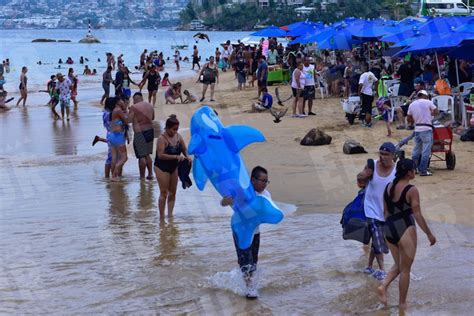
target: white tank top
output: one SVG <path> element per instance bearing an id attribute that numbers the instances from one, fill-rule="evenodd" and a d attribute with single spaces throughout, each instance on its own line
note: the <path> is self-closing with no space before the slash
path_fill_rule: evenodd
<path id="1" fill-rule="evenodd" d="M 383 197 L 385 188 L 387 184 L 393 181 L 395 177 L 396 169 L 394 165 L 391 172 L 388 176 L 384 177 L 379 176 L 377 172 L 377 160 L 374 160 L 374 166 L 375 166 L 372 180 L 370 180 L 367 186 L 365 194 L 364 207 L 365 214 L 367 218 L 372 218 L 384 222 L 384 210 Z"/>
<path id="2" fill-rule="evenodd" d="M 301 72 L 300 77 L 300 85 L 301 89 L 303 89 L 305 85 L 305 80 L 303 72 L 296 68 L 293 72 L 292 76 L 292 80 L 291 84 L 292 88 L 298 89 L 298 87 L 295 76 L 296 71 L 300 71 Z"/>

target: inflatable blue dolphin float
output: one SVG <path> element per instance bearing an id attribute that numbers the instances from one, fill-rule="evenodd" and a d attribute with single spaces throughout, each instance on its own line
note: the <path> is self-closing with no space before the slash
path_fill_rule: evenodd
<path id="1" fill-rule="evenodd" d="M 277 224 L 283 219 L 283 213 L 272 201 L 265 197 L 256 195 L 243 160 L 239 153 L 244 147 L 253 142 L 262 142 L 266 140 L 261 132 L 254 128 L 248 126 L 238 125 L 224 127 L 212 108 L 204 105 L 194 113 L 191 119 L 191 139 L 188 150 L 190 154 L 194 154 L 193 175 L 197 188 L 202 191 L 209 179 L 221 196 L 231 196 L 234 202 L 232 206 L 234 213 L 231 219 L 231 227 L 236 236 L 239 248 L 246 249 L 250 247 L 256 227 L 262 223 Z"/>

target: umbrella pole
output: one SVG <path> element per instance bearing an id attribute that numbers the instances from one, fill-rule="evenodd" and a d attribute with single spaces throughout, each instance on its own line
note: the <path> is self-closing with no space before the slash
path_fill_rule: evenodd
<path id="1" fill-rule="evenodd" d="M 457 86 L 459 86 L 459 74 L 458 65 L 458 61 L 459 60 L 455 59 L 455 66 L 456 72 Z"/>
<path id="2" fill-rule="evenodd" d="M 439 66 L 438 57 L 437 52 L 435 52 L 436 63 L 437 65 L 438 74 L 439 78 L 441 78 L 441 74 Z"/>

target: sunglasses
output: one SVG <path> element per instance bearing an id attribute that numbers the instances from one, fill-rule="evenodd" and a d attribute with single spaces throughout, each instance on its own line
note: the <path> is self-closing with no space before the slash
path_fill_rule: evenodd
<path id="1" fill-rule="evenodd" d="M 253 178 L 256 180 L 260 182 L 265 184 L 269 184 L 270 182 L 270 181 L 265 179 L 261 179 Z"/>

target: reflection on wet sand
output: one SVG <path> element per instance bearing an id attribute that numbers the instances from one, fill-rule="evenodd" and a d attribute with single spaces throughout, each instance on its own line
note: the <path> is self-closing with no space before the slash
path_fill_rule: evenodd
<path id="1" fill-rule="evenodd" d="M 180 257 L 179 252 L 176 251 L 179 245 L 179 231 L 177 227 L 174 222 L 173 218 L 169 218 L 168 222 L 160 221 L 159 228 L 159 239 L 160 243 L 156 250 L 158 254 L 154 259 L 155 264 L 162 265 L 168 265 L 172 262 L 174 262 Z"/>
<path id="2" fill-rule="evenodd" d="M 154 202 L 155 201 L 154 194 L 154 189 L 155 183 L 152 181 L 142 181 L 144 180 L 140 181 L 140 186 L 139 191 L 137 197 L 137 209 L 145 211 L 147 211 L 155 207 Z"/>
<path id="3" fill-rule="evenodd" d="M 109 194 L 109 209 L 110 217 L 111 221 L 117 218 L 124 218 L 128 216 L 130 212 L 130 204 L 127 191 L 125 190 L 126 182 L 110 182 L 106 184 L 107 191 Z"/>
<path id="4" fill-rule="evenodd" d="M 54 150 L 55 154 L 59 156 L 72 155 L 77 155 L 77 149 L 76 142 L 74 138 L 74 132 L 69 121 L 59 120 L 61 121 L 56 121 L 52 123 L 54 142 L 53 140 Z"/>

